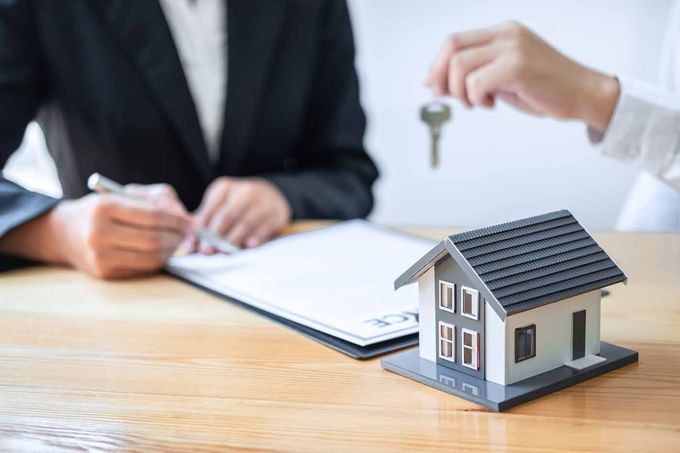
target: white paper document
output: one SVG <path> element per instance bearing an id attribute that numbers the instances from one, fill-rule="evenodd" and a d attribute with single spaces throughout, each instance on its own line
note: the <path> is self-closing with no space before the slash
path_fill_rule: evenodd
<path id="1" fill-rule="evenodd" d="M 365 346 L 416 332 L 418 328 L 418 294 L 416 285 L 411 285 L 394 292 L 393 281 L 433 246 L 432 242 L 385 229 L 360 220 L 353 220 L 311 232 L 296 234 L 275 240 L 258 248 L 243 251 L 233 255 L 193 255 L 171 258 L 168 271 L 201 286 L 287 319 L 361 346 Z"/>

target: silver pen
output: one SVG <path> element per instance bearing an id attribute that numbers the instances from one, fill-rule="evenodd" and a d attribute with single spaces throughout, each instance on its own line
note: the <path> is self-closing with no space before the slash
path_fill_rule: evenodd
<path id="1" fill-rule="evenodd" d="M 134 199 L 141 199 L 143 198 L 125 192 L 124 187 L 120 184 L 98 173 L 93 173 L 88 179 L 87 185 L 90 190 L 99 193 L 110 193 L 130 197 Z M 204 228 L 200 228 L 195 231 L 196 235 L 201 242 L 222 252 L 229 253 L 233 253 L 242 249 L 227 240 L 212 232 Z"/>

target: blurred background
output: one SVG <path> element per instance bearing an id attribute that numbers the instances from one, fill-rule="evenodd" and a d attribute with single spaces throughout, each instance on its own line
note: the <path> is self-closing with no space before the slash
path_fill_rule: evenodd
<path id="1" fill-rule="evenodd" d="M 428 68 L 446 37 L 451 33 L 512 20 L 523 22 L 567 55 L 592 67 L 614 74 L 624 74 L 652 82 L 657 80 L 666 15 L 672 0 L 600 0 L 596 1 L 484 0 L 471 1 L 437 0 L 349 0 L 357 45 L 357 65 L 361 82 L 362 101 L 369 120 L 366 144 L 383 173 L 376 189 L 376 206 L 371 218 L 377 222 L 396 225 L 481 226 L 563 208 L 569 208 L 588 228 L 611 229 L 635 176 L 635 170 L 618 162 L 601 157 L 590 145 L 583 125 L 527 116 L 502 105 L 491 111 L 466 109 L 452 100 L 453 118 L 443 129 L 440 167 L 434 170 L 429 167 L 429 137 L 427 129 L 419 120 L 419 107 L 432 98 L 423 84 Z M 39 126 L 32 124 L 27 130 L 24 142 L 3 173 L 32 189 L 55 195 L 61 194 L 54 167 L 47 153 Z"/>

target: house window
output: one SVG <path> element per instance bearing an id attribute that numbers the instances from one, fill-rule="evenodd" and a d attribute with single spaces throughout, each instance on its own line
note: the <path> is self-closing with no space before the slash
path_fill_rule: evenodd
<path id="1" fill-rule="evenodd" d="M 531 358 L 536 355 L 536 325 L 534 324 L 527 326 L 515 329 L 515 362 L 520 362 Z"/>
<path id="2" fill-rule="evenodd" d="M 439 322 L 439 357 L 448 361 L 455 362 L 455 326 L 443 322 Z"/>
<path id="3" fill-rule="evenodd" d="M 462 364 L 467 367 L 475 370 L 479 370 L 479 333 L 468 329 L 462 329 Z"/>
<path id="4" fill-rule="evenodd" d="M 477 320 L 479 319 L 479 294 L 477 290 L 463 286 L 461 289 L 461 311 L 464 316 Z"/>
<path id="5" fill-rule="evenodd" d="M 455 292 L 455 284 L 443 281 L 439 281 L 439 307 L 443 310 L 453 313 L 455 313 L 455 302 L 454 298 Z"/>

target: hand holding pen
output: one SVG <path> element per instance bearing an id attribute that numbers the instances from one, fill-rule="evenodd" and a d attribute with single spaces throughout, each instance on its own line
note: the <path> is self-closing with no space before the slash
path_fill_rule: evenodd
<path id="1" fill-rule="evenodd" d="M 168 189 L 161 186 L 145 186 L 130 189 L 140 194 L 142 190 L 148 192 L 147 196 L 156 200 L 142 199 L 137 196 L 106 193 L 93 193 L 77 199 L 63 199 L 52 209 L 13 232 L 12 243 L 25 256 L 39 261 L 69 265 L 80 269 L 98 278 L 115 279 L 134 277 L 155 273 L 163 268 L 167 260 L 193 230 L 193 220 L 180 203 L 169 197 Z M 4 252 L 14 253 L 12 249 Z"/>

